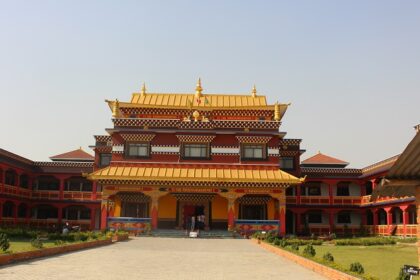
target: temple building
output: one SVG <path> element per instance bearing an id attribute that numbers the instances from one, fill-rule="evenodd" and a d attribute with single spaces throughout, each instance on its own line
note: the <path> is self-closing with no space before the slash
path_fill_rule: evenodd
<path id="1" fill-rule="evenodd" d="M 371 196 L 380 182 L 397 160 L 396 156 L 364 168 L 346 168 L 348 162 L 320 153 L 301 161 L 301 156 L 305 151 L 300 148 L 301 139 L 289 139 L 280 127 L 289 104 L 279 103 L 269 104 L 265 96 L 258 94 L 255 86 L 249 94 L 238 95 L 218 94 L 204 94 L 200 79 L 193 93 L 152 93 L 147 91 L 144 84 L 139 93 L 133 93 L 130 101 L 106 100 L 112 115 L 113 127 L 105 129 L 106 135 L 95 135 L 94 156 L 80 149 L 51 157 L 51 162 L 35 162 L 0 149 L 0 223 L 4 225 L 29 225 L 35 227 L 58 228 L 65 222 L 91 229 L 119 228 L 136 232 L 160 229 L 188 229 L 194 216 L 201 222 L 205 230 L 231 230 L 248 233 L 258 230 L 276 230 L 280 235 L 301 234 L 357 233 L 413 236 L 417 234 L 415 196 L 382 197 Z"/>

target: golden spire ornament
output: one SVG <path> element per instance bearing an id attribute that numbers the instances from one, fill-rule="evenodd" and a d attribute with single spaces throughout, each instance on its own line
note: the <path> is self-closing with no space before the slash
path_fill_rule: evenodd
<path id="1" fill-rule="evenodd" d="M 202 95 L 202 89 L 203 91 L 201 84 L 201 78 L 199 78 L 196 86 L 196 91 L 195 96 L 196 98 L 200 98 Z"/>
<path id="2" fill-rule="evenodd" d="M 255 94 L 257 94 L 257 90 L 255 84 L 254 85 L 252 91 L 252 97 L 254 97 L 254 99 L 257 95 Z"/>
<path id="3" fill-rule="evenodd" d="M 143 83 L 141 89 L 141 96 L 144 96 L 146 93 L 146 86 L 144 82 Z"/>
<path id="4" fill-rule="evenodd" d="M 116 101 L 113 102 L 112 113 L 112 117 L 114 118 L 118 118 L 119 116 L 119 102 L 117 98 Z"/>
<path id="5" fill-rule="evenodd" d="M 280 106 L 278 102 L 275 103 L 274 114 L 274 120 L 276 121 L 280 121 Z"/>

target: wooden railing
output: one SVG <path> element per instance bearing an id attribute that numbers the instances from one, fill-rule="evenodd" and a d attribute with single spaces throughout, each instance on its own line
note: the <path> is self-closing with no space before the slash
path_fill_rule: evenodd
<path id="1" fill-rule="evenodd" d="M 309 204 L 322 205 L 326 205 L 330 204 L 329 197 L 327 196 L 301 196 L 300 199 L 300 204 Z"/>
<path id="2" fill-rule="evenodd" d="M 31 190 L 15 186 L 4 184 L 2 184 L 0 189 L 0 193 L 16 196 L 20 197 L 29 198 L 31 193 Z"/>
<path id="3" fill-rule="evenodd" d="M 58 200 L 59 198 L 59 191 L 49 191 L 39 190 L 35 190 L 33 191 L 32 192 L 32 196 L 30 196 L 34 199 L 49 199 Z"/>
<path id="4" fill-rule="evenodd" d="M 334 196 L 333 199 L 333 204 L 336 205 L 355 205 L 359 206 L 361 204 L 361 200 L 362 200 L 360 196 Z"/>
<path id="5" fill-rule="evenodd" d="M 123 230 L 135 232 L 145 232 L 150 230 L 151 228 L 151 218 L 142 218 L 120 217 L 108 217 L 107 221 L 108 223 L 108 228 L 111 228 L 115 230 Z"/>
<path id="6" fill-rule="evenodd" d="M 63 198 L 66 200 L 92 200 L 92 192 L 87 192 L 69 191 L 64 191 L 63 194 Z"/>

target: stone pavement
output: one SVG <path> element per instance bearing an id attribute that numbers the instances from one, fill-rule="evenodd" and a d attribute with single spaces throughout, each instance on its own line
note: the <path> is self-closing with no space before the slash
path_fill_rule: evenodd
<path id="1" fill-rule="evenodd" d="M 34 280 L 89 279 L 110 279 L 114 280 L 125 279 L 164 279 L 191 279 L 195 280 L 212 279 L 325 279 L 319 275 L 296 264 L 272 253 L 268 252 L 247 240 L 231 239 L 195 239 L 173 238 L 155 238 L 144 237 L 99 248 L 86 250 L 7 266 L 0 268 L 0 279 Z"/>

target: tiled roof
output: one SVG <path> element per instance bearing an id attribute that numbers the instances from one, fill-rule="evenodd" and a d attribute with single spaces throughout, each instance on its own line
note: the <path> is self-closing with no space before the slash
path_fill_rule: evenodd
<path id="1" fill-rule="evenodd" d="M 50 157 L 51 160 L 74 161 L 93 161 L 94 159 L 94 157 L 80 148 L 79 149 L 68 152 Z"/>
<path id="2" fill-rule="evenodd" d="M 372 175 L 378 174 L 379 173 L 388 171 L 395 163 L 397 160 L 399 156 L 400 155 L 397 155 L 392 157 L 375 163 L 371 165 L 367 166 L 362 169 L 363 175 L 362 177 L 366 177 Z"/>
<path id="3" fill-rule="evenodd" d="M 318 152 L 319 153 L 301 162 L 301 164 L 308 165 L 315 165 L 319 164 L 320 165 L 348 165 L 349 163 L 344 161 Z"/>
<path id="4" fill-rule="evenodd" d="M 295 184 L 301 183 L 301 180 L 292 175 L 277 169 L 241 169 L 221 168 L 177 167 L 179 168 L 169 167 L 124 167 L 110 166 L 92 173 L 88 177 L 89 179 L 98 180 L 149 180 L 172 181 L 194 181 L 217 182 L 250 182 L 257 181 L 261 183 L 272 183 Z"/>

